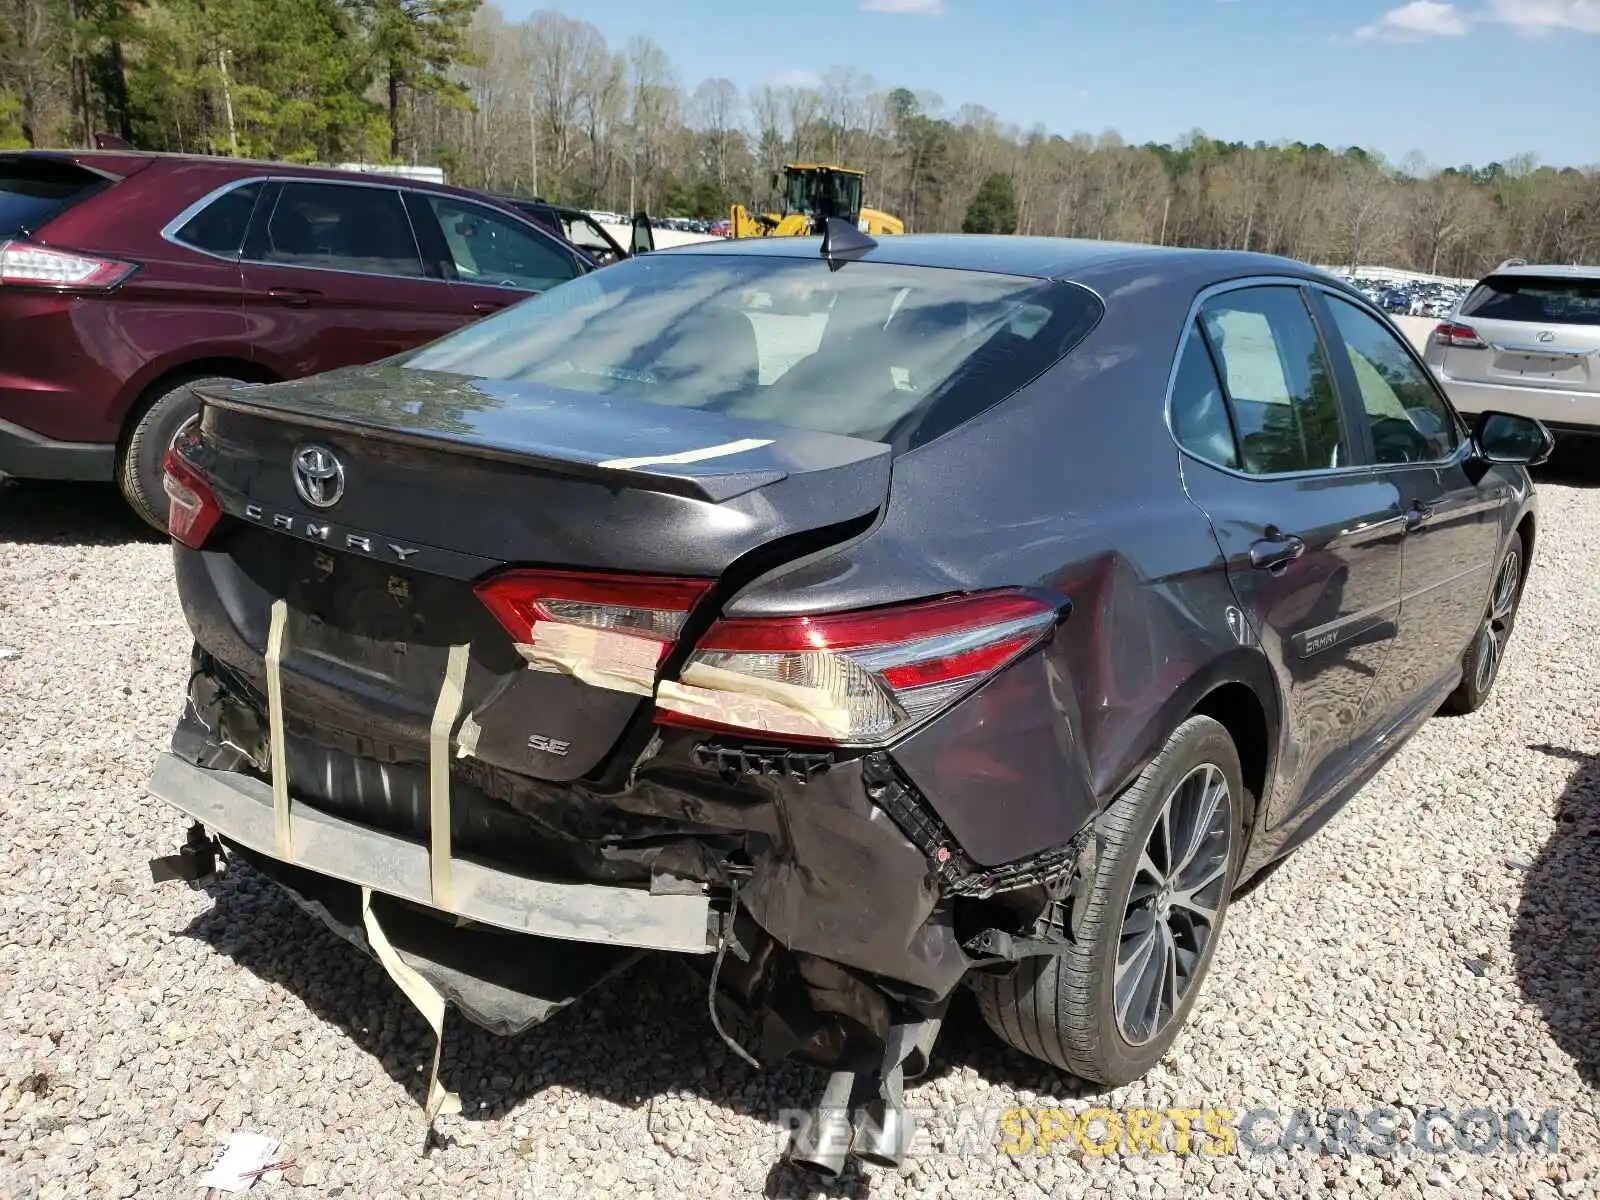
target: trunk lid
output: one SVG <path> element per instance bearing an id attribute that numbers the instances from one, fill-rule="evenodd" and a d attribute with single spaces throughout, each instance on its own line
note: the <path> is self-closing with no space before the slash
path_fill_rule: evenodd
<path id="1" fill-rule="evenodd" d="M 478 760 L 539 779 L 570 780 L 598 770 L 647 699 L 565 673 L 531 669 L 513 639 L 473 592 L 473 583 L 511 566 L 703 580 L 714 586 L 699 603 L 708 607 L 754 572 L 863 528 L 887 497 L 891 454 L 884 444 L 712 413 L 378 365 L 278 385 L 204 390 L 203 442 L 189 453 L 230 515 L 199 554 L 180 551 L 179 588 L 197 638 L 207 650 L 253 680 L 260 680 L 271 604 L 282 597 L 289 608 L 282 668 L 286 718 L 363 758 L 423 762 L 451 645 L 471 644 L 462 711 L 472 715 Z M 343 768 L 327 762 L 292 781 L 315 794 Z M 309 448 L 321 482 L 311 485 L 295 462 Z"/>

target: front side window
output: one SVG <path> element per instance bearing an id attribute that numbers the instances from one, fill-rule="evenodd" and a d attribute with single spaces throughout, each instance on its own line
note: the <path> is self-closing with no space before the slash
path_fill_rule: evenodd
<path id="1" fill-rule="evenodd" d="M 465 327 L 405 359 L 410 368 L 533 383 L 600 398 L 618 396 L 669 406 L 704 409 L 798 428 L 868 438 L 909 450 L 1000 402 L 1068 353 L 1093 327 L 1103 309 L 1091 292 L 1072 284 L 980 272 L 857 262 L 835 269 L 821 259 L 677 254 L 630 258 Z"/>
<path id="2" fill-rule="evenodd" d="M 430 193 L 427 198 L 441 227 L 459 281 L 540 292 L 574 278 L 579 272 L 574 260 L 557 245 L 507 215 L 476 204 Z"/>
<path id="3" fill-rule="evenodd" d="M 1377 463 L 1425 462 L 1448 458 L 1461 442 L 1460 434 L 1450 410 L 1436 392 L 1425 372 L 1384 325 L 1351 303 L 1330 295 L 1327 300 L 1355 373 L 1365 414 L 1371 429 Z"/>
<path id="4" fill-rule="evenodd" d="M 394 188 L 314 183 L 285 183 L 267 226 L 267 243 L 262 256 L 267 262 L 406 277 L 422 277 L 425 273 L 413 233 L 399 193 Z"/>
<path id="5" fill-rule="evenodd" d="M 584 215 L 571 215 L 563 213 L 562 218 L 567 240 L 603 265 L 622 257 L 595 221 Z"/>
<path id="6" fill-rule="evenodd" d="M 1258 286 L 1226 292 L 1204 303 L 1199 320 L 1221 370 L 1238 439 L 1240 466 L 1247 473 L 1264 475 L 1330 469 L 1350 462 L 1330 367 L 1300 289 L 1292 286 Z"/>

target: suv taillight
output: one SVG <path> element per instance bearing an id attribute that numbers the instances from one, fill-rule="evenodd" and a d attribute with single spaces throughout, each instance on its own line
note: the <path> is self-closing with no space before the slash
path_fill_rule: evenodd
<path id="1" fill-rule="evenodd" d="M 857 612 L 804 617 L 718 620 L 700 641 L 676 681 L 662 681 L 657 697 L 658 719 L 663 723 L 747 731 L 847 745 L 879 745 L 956 702 L 1046 639 L 1064 608 L 1022 591 L 1002 590 Z"/>
<path id="2" fill-rule="evenodd" d="M 191 549 L 200 549 L 223 513 L 207 480 L 185 460 L 176 448 L 169 448 L 163 458 L 163 485 L 169 500 L 168 528 L 170 535 Z"/>
<path id="3" fill-rule="evenodd" d="M 80 290 L 102 291 L 112 288 L 127 278 L 136 268 L 135 264 L 82 253 L 48 248 L 24 241 L 0 241 L 0 285 L 28 286 Z"/>
<path id="4" fill-rule="evenodd" d="M 1484 348 L 1487 344 L 1479 336 L 1473 328 L 1467 325 L 1453 322 L 1446 322 L 1438 325 L 1434 332 L 1434 338 L 1443 345 L 1464 348 Z"/>

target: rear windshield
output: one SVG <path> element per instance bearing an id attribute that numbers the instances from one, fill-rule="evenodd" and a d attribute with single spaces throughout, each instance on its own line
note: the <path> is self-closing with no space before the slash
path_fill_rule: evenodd
<path id="1" fill-rule="evenodd" d="M 1519 275 L 1486 277 L 1462 305 L 1461 316 L 1544 324 L 1600 325 L 1600 279 L 1581 279 Z"/>
<path id="2" fill-rule="evenodd" d="M 101 177 L 69 162 L 44 158 L 7 158 L 0 155 L 0 237 L 34 232 L 81 194 L 103 182 Z"/>
<path id="3" fill-rule="evenodd" d="M 700 408 L 804 429 L 862 437 L 909 449 L 947 431 L 1008 396 L 1063 356 L 1087 334 L 1103 311 L 1095 295 L 1073 284 L 978 272 L 855 262 L 832 268 L 822 259 L 671 254 L 636 257 L 559 286 L 449 335 L 401 360 L 409 367 L 492 379 L 526 381 L 596 396 L 623 396 L 669 406 Z"/>

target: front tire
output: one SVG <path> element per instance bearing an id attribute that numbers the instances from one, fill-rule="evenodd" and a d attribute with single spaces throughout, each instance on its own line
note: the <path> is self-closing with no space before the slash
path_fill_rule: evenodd
<path id="1" fill-rule="evenodd" d="M 1525 544 L 1520 532 L 1514 535 L 1497 568 L 1485 614 L 1463 658 L 1463 678 L 1457 688 L 1444 702 L 1442 709 L 1446 713 L 1464 715 L 1475 711 L 1487 703 L 1501 667 L 1506 646 L 1514 629 L 1525 573 Z"/>
<path id="2" fill-rule="evenodd" d="M 140 518 L 163 534 L 167 532 L 168 500 L 163 484 L 162 460 L 166 452 L 191 420 L 199 415 L 200 401 L 191 388 L 205 384 L 235 384 L 243 381 L 229 377 L 213 376 L 193 378 L 163 385 L 164 389 L 144 410 L 132 428 L 117 465 L 117 481 L 126 500 Z"/>
<path id="3" fill-rule="evenodd" d="M 1134 782 L 1107 810 L 1101 822 L 1102 847 L 1078 937 L 1063 955 L 1026 959 L 1006 975 L 976 975 L 970 980 L 986 1022 L 1002 1040 L 1024 1053 L 1096 1083 L 1121 1086 L 1142 1076 L 1166 1054 L 1191 1010 L 1217 944 L 1242 854 L 1245 793 L 1237 750 L 1225 727 L 1211 717 L 1193 716 L 1183 723 Z"/>

